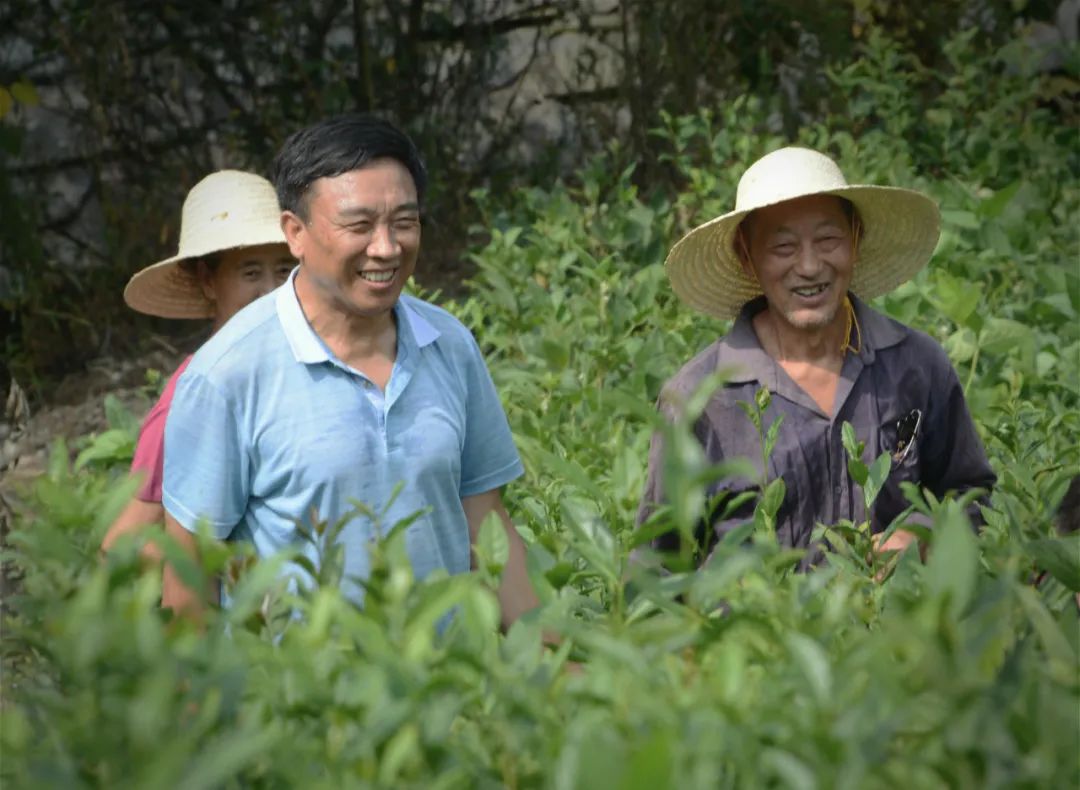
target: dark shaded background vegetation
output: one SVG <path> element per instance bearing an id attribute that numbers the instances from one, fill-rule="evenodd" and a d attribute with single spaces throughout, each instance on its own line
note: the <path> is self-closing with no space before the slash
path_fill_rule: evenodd
<path id="1" fill-rule="evenodd" d="M 363 609 L 341 598 L 337 523 L 315 529 L 317 586 L 293 588 L 276 571 L 287 555 L 256 562 L 247 541 L 205 541 L 191 581 L 223 577 L 233 603 L 192 631 L 159 610 L 160 574 L 139 563 L 140 536 L 100 558 L 100 539 L 133 490 L 128 471 L 139 422 L 113 387 L 103 405 L 108 431 L 56 426 L 40 469 L 19 459 L 8 533 L 0 561 L 18 582 L 0 608 L 0 783 L 5 787 L 55 787 L 796 788 L 1079 787 L 1080 537 L 1057 534 L 1065 491 L 1080 471 L 1080 273 L 1078 249 L 1077 43 L 1064 48 L 1048 7 L 1014 3 L 722 3 L 689 2 L 523 6 L 428 2 L 306 5 L 307 10 L 209 6 L 27 5 L 2 60 L 27 64 L 0 77 L 0 130 L 23 148 L 3 161 L 4 266 L 8 353 L 40 397 L 59 398 L 51 378 L 84 362 L 149 367 L 137 344 L 166 336 L 175 345 L 198 342 L 191 328 L 142 320 L 120 304 L 120 288 L 133 269 L 170 251 L 183 190 L 212 166 L 263 167 L 283 134 L 321 113 L 371 102 L 416 130 L 437 174 L 420 285 L 454 288 L 439 298 L 479 339 L 528 472 L 507 491 L 507 507 L 527 546 L 527 572 L 543 605 L 501 636 L 494 593 L 508 551 L 501 530 L 480 530 L 475 573 L 413 579 L 400 528 L 375 545 Z M 874 306 L 940 341 L 951 359 L 999 480 L 976 536 L 959 501 L 906 490 L 913 507 L 933 521 L 925 565 L 915 551 L 883 562 L 870 551 L 869 524 L 818 525 L 832 547 L 815 573 L 791 573 L 800 558 L 775 540 L 776 480 L 762 482 L 752 518 L 720 545 L 705 569 L 659 575 L 629 556 L 642 536 L 634 522 L 661 383 L 724 328 L 677 303 L 661 267 L 666 250 L 686 228 L 727 209 L 745 163 L 788 141 L 830 151 L 852 181 L 921 188 L 942 207 L 942 235 L 932 264 Z M 717 473 L 692 436 L 693 416 L 667 427 L 665 478 L 673 503 L 652 525 L 692 534 Z M 888 469 L 873 459 L 882 448 L 844 442 L 870 501 Z M 65 43 L 63 58 L 29 46 L 29 39 Z M 564 636 L 560 651 L 542 650 L 541 629 Z M 450 609 L 457 615 L 442 639 L 432 627 Z M 564 660 L 580 661 L 581 675 L 562 673 Z M 762 406 L 762 435 L 776 413 Z"/>
<path id="2" fill-rule="evenodd" d="M 497 196 L 524 185 L 549 185 L 559 177 L 575 180 L 577 167 L 617 140 L 613 169 L 634 164 L 638 186 L 674 195 L 685 186 L 665 159 L 673 152 L 670 140 L 650 133 L 663 119 L 717 106 L 750 92 L 768 104 L 766 132 L 792 138 L 801 126 L 827 117 L 837 100 L 824 74 L 828 63 L 844 60 L 873 29 L 884 30 L 913 56 L 897 68 L 934 70 L 947 60 L 941 43 L 966 29 L 987 50 L 1024 40 L 1034 22 L 1053 25 L 1058 3 L 1048 0 L 951 0 L 929 4 L 881 0 L 687 0 L 665 4 L 646 0 L 327 0 L 300 3 L 200 0 L 185 3 L 142 0 L 9 0 L 0 9 L 0 326 L 5 363 L 36 401 L 48 398 L 56 379 L 81 369 L 93 356 L 132 356 L 158 335 L 188 347 L 203 337 L 192 325 L 139 317 L 122 304 L 121 289 L 132 272 L 175 249 L 180 204 L 187 189 L 209 171 L 224 166 L 264 170 L 285 135 L 321 116 L 347 110 L 376 110 L 405 125 L 422 144 L 434 176 L 419 281 L 454 293 L 470 270 L 463 254 L 479 212 L 467 195 L 478 186 Z M 1074 80 L 1047 87 L 1063 123 L 1076 122 Z"/>

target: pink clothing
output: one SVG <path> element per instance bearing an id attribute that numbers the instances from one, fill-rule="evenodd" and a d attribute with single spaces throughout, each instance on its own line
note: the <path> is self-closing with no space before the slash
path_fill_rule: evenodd
<path id="1" fill-rule="evenodd" d="M 188 356 L 181 363 L 168 381 L 160 397 L 148 413 L 141 427 L 131 467 L 131 473 L 140 473 L 144 475 L 143 483 L 135 497 L 141 501 L 159 503 L 162 499 L 162 492 L 165 424 L 178 379 L 189 364 L 192 357 Z"/>

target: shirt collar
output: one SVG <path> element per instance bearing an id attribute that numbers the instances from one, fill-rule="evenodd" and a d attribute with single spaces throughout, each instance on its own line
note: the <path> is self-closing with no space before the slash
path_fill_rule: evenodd
<path id="1" fill-rule="evenodd" d="M 294 282 L 300 267 L 296 267 L 282 286 L 278 288 L 276 296 L 276 308 L 283 330 L 296 361 L 306 364 L 315 364 L 332 361 L 333 357 L 329 349 L 308 322 L 295 291 Z M 432 343 L 440 336 L 440 332 L 434 327 L 408 302 L 412 297 L 399 297 L 394 309 L 399 329 L 399 344 L 406 347 L 410 345 L 421 348 Z"/>
<path id="2" fill-rule="evenodd" d="M 857 322 L 859 327 L 861 344 L 860 355 L 865 365 L 873 364 L 877 351 L 899 344 L 908 335 L 905 327 L 896 321 L 873 309 L 852 293 L 851 299 L 855 309 Z"/>
<path id="3" fill-rule="evenodd" d="M 404 296 L 399 298 L 394 309 L 399 319 L 404 316 L 412 333 L 416 347 L 422 348 L 432 343 L 440 336 L 440 332 L 417 311 L 411 302 L 415 301 L 412 297 Z"/>
<path id="4" fill-rule="evenodd" d="M 776 365 L 762 347 L 752 325 L 752 318 L 765 307 L 765 296 L 760 296 L 745 304 L 728 333 L 717 344 L 717 369 L 730 370 L 728 381 L 735 384 L 756 381 L 774 391 L 777 387 Z M 852 293 L 851 299 L 854 306 L 859 330 L 858 343 L 853 336 L 853 343 L 860 346 L 859 356 L 864 365 L 873 364 L 877 351 L 897 344 L 905 338 L 905 331 L 901 325 L 871 308 Z"/>

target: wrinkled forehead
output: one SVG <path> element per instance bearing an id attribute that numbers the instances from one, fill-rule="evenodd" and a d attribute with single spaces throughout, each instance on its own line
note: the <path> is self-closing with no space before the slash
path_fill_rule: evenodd
<path id="1" fill-rule="evenodd" d="M 856 211 L 849 200 L 834 195 L 814 195 L 792 199 L 754 210 L 744 218 L 740 224 L 740 229 L 749 237 L 756 232 L 775 232 L 782 229 L 806 228 L 832 224 L 842 228 L 849 228 Z"/>
<path id="2" fill-rule="evenodd" d="M 419 209 L 419 200 L 415 180 L 407 168 L 398 160 L 389 156 L 372 160 L 359 167 L 335 175 L 320 177 L 311 184 L 305 194 L 306 205 L 310 208 L 318 207 L 332 213 L 344 213 L 380 211 L 395 211 L 401 208 Z"/>

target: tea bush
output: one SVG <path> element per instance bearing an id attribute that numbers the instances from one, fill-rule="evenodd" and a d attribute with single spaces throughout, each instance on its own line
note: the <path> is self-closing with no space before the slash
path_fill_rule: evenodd
<path id="1" fill-rule="evenodd" d="M 576 182 L 500 196 L 475 194 L 486 218 L 473 244 L 478 271 L 468 297 L 449 306 L 474 330 L 485 350 L 528 471 L 507 493 L 508 506 L 529 546 L 529 572 L 544 605 L 500 636 L 494 586 L 507 552 L 496 531 L 483 531 L 476 573 L 414 582 L 398 530 L 375 546 L 364 610 L 341 600 L 337 524 L 321 524 L 309 538 L 320 546 L 319 586 L 299 593 L 275 578 L 280 559 L 256 563 L 245 546 L 205 544 L 204 568 L 185 563 L 186 577 L 221 576 L 232 591 L 233 607 L 212 614 L 203 632 L 170 620 L 156 608 L 161 582 L 139 566 L 136 540 L 99 560 L 101 534 L 132 491 L 123 478 L 132 425 L 113 407 L 113 430 L 88 444 L 73 467 L 63 442 L 28 495 L 7 556 L 24 576 L 4 619 L 3 778 L 6 786 L 582 788 L 729 787 L 1036 787 L 1077 784 L 1079 622 L 1072 594 L 1080 590 L 1080 543 L 1055 535 L 1052 518 L 1069 478 L 1078 472 L 1080 293 L 1074 221 L 1079 209 L 1076 138 L 1041 101 L 1044 86 L 959 38 L 950 46 L 951 72 L 929 75 L 887 39 L 875 36 L 858 59 L 829 73 L 839 99 L 831 116 L 802 131 L 800 141 L 835 153 L 852 181 L 915 186 L 941 203 L 945 228 L 933 265 L 878 306 L 941 340 L 959 372 L 1000 480 L 977 538 L 957 501 L 911 498 L 933 521 L 927 562 L 906 554 L 884 571 L 865 562 L 866 525 L 838 525 L 836 551 L 812 574 L 791 573 L 796 557 L 771 537 L 769 496 L 758 503 L 754 521 L 722 543 L 707 570 L 660 575 L 629 559 L 657 394 L 665 378 L 725 328 L 676 304 L 661 267 L 668 247 L 687 227 L 728 208 L 741 167 L 782 141 L 767 135 L 769 104 L 751 97 L 697 116 L 669 118 L 657 135 L 686 188 L 677 195 L 640 189 L 614 146 Z M 685 423 L 667 427 L 671 486 L 684 494 L 666 524 L 688 531 L 709 470 Z M 542 647 L 542 628 L 564 635 L 559 650 Z M 1035 566 L 1049 570 L 1050 581 L 1031 586 Z M 765 399 L 755 415 L 770 419 Z M 454 612 L 444 634 L 435 626 Z"/>

